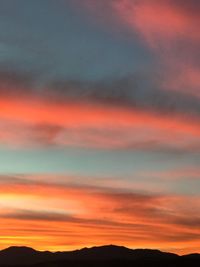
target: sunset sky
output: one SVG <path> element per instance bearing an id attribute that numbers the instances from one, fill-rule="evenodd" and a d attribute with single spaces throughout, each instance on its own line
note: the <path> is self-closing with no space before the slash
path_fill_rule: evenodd
<path id="1" fill-rule="evenodd" d="M 200 252 L 200 51 L 200 1 L 192 0 L 0 0 L 0 249 L 15 245 L 25 245 L 41 250 L 67 250 L 109 244 L 123 245 L 132 248 L 154 248 L 181 254 L 187 253 Z"/>

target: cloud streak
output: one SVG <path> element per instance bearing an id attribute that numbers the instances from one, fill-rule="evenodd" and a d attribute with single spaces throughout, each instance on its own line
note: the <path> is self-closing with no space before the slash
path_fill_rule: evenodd
<path id="1" fill-rule="evenodd" d="M 65 185 L 61 185 L 54 183 L 40 182 L 33 177 L 15 178 L 10 177 L 10 180 L 2 177 L 0 186 L 1 192 L 1 204 L 0 208 L 1 226 L 3 230 L 1 235 L 2 241 L 2 247 L 6 245 L 6 237 L 11 243 L 22 244 L 20 243 L 28 244 L 28 236 L 34 230 L 35 241 L 33 240 L 35 247 L 42 249 L 42 246 L 51 248 L 52 239 L 57 240 L 55 244 L 54 249 L 62 248 L 62 244 L 69 248 L 73 248 L 73 246 L 81 247 L 88 238 L 90 245 L 107 243 L 108 240 L 122 244 L 126 244 L 133 247 L 141 246 L 158 247 L 166 248 L 176 245 L 180 254 L 185 242 L 198 246 L 199 238 L 198 231 L 200 219 L 197 212 L 194 218 L 194 212 L 199 210 L 200 201 L 199 197 L 188 197 L 180 195 L 169 195 L 137 192 L 133 190 L 129 191 L 121 189 L 114 189 L 98 186 L 93 187 L 85 185 L 69 183 Z M 38 245 L 38 241 L 43 239 L 47 243 Z M 89 227 L 92 231 L 88 234 Z M 23 203 L 23 210 L 20 203 Z M 23 202 L 24 197 L 27 201 Z M 191 205 L 194 209 L 191 211 Z"/>
<path id="2" fill-rule="evenodd" d="M 192 98 L 187 98 L 183 93 L 181 101 L 178 101 L 178 95 L 173 98 L 169 95 L 158 90 L 147 90 L 143 86 L 143 93 L 140 92 L 140 86 L 134 85 L 134 80 L 124 80 L 108 84 L 103 83 L 84 85 L 78 87 L 76 83 L 66 84 L 57 87 L 57 93 L 54 89 L 46 90 L 44 89 L 37 92 L 36 88 L 30 86 L 30 89 L 22 86 L 15 77 L 15 84 L 6 77 L 5 81 L 1 82 L 0 138 L 2 143 L 17 147 L 24 146 L 66 146 L 85 147 L 109 149 L 118 149 L 165 150 L 167 149 L 188 151 L 199 150 L 200 145 L 198 138 L 200 130 L 199 123 L 199 108 L 198 101 Z M 79 91 L 83 92 L 83 97 L 80 97 Z M 175 138 L 170 138 L 172 131 Z M 147 91 L 150 96 L 148 99 L 147 95 Z M 20 98 L 15 97 L 20 94 Z M 162 103 L 165 103 L 162 108 Z"/>

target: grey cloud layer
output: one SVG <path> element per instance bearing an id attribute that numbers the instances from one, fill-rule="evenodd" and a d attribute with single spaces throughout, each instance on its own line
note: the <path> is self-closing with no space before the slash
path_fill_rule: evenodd
<path id="1" fill-rule="evenodd" d="M 193 96 L 183 92 L 177 92 L 159 89 L 159 83 L 161 78 L 152 79 L 151 75 L 137 74 L 122 78 L 111 78 L 108 80 L 96 82 L 68 80 L 64 81 L 57 81 L 48 83 L 43 87 L 37 86 L 37 74 L 32 75 L 31 73 L 21 73 L 1 71 L 0 74 L 0 93 L 8 95 L 37 95 L 40 97 L 48 98 L 57 101 L 66 101 L 70 100 L 79 101 L 87 101 L 98 102 L 104 104 L 125 106 L 147 110 L 166 113 L 178 113 L 182 115 L 191 115 L 200 116 L 200 100 Z"/>

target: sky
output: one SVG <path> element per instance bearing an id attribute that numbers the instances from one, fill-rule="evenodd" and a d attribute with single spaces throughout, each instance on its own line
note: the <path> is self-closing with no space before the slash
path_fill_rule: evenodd
<path id="1" fill-rule="evenodd" d="M 200 2 L 193 0 L 17 0 L 0 0 L 0 230 L 0 250 L 9 246 L 28 246 L 41 250 L 59 251 L 109 244 L 123 245 L 132 248 L 154 248 L 179 254 L 199 252 L 200 242 L 200 57 L 199 49 L 200 43 Z"/>

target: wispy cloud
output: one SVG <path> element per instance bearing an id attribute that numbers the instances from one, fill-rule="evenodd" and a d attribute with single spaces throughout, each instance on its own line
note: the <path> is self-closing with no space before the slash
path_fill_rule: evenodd
<path id="1" fill-rule="evenodd" d="M 9 80 L 7 76 L 1 80 L 1 102 L 0 119 L 1 117 L 0 129 L 1 142 L 13 146 L 30 146 L 34 145 L 45 146 L 65 146 L 86 147 L 110 149 L 169 150 L 179 150 L 188 151 L 199 150 L 199 108 L 198 101 L 181 94 L 174 97 L 159 90 L 152 89 L 149 91 L 143 87 L 143 95 L 140 91 L 142 87 L 134 84 L 134 80 L 124 80 L 110 83 L 88 84 L 79 85 L 75 83 L 64 84 L 64 89 L 57 87 L 57 91 L 54 89 L 47 90 L 43 89 L 38 91 L 34 86 L 22 86 L 20 77 L 17 76 Z M 83 97 L 81 97 L 79 91 L 83 92 Z M 146 96 L 150 94 L 149 98 Z"/>
<path id="2" fill-rule="evenodd" d="M 150 194 L 132 190 L 114 189 L 99 186 L 93 187 L 79 184 L 79 185 L 73 183 L 64 185 L 36 180 L 25 177 L 10 177 L 10 180 L 2 177 L 0 186 L 1 190 L 1 202 L 0 213 L 2 230 L 2 236 L 5 239 L 13 236 L 10 240 L 19 244 L 28 242 L 27 233 L 31 234 L 34 227 L 34 235 L 36 239 L 45 239 L 46 244 L 42 244 L 38 247 L 51 246 L 51 238 L 57 238 L 57 244 L 69 244 L 69 249 L 71 242 L 78 247 L 82 245 L 87 236 L 90 244 L 102 244 L 107 242 L 107 240 L 121 244 L 127 244 L 132 247 L 145 245 L 154 247 L 171 246 L 175 244 L 180 250 L 185 242 L 198 245 L 199 235 L 198 236 L 199 220 L 198 213 L 194 216 L 194 212 L 199 210 L 200 200 L 198 197 L 188 197 L 181 195 L 172 195 Z M 88 228 L 92 228 L 90 234 L 88 234 Z M 2 241 L 3 247 L 6 241 Z M 56 243 L 54 249 L 58 248 Z M 80 237 L 84 238 L 80 242 Z M 26 202 L 23 201 L 25 196 Z M 191 205 L 193 209 L 191 212 Z"/>
<path id="3" fill-rule="evenodd" d="M 198 50 L 200 39 L 198 27 L 200 18 L 199 17 L 199 13 L 200 5 L 195 1 L 181 1 L 177 0 L 173 1 L 169 0 L 163 0 L 159 1 L 153 0 L 148 1 L 144 0 L 139 1 L 135 0 L 128 0 L 110 1 L 108 4 L 105 0 L 100 2 L 87 0 L 86 2 L 91 13 L 98 13 L 100 10 L 109 9 L 111 14 L 115 19 L 111 22 L 117 26 L 122 25 L 128 27 L 134 34 L 137 33 L 144 42 L 158 57 L 162 66 L 164 78 L 160 85 L 167 90 L 184 91 L 199 97 L 199 87 L 200 83 L 199 78 L 199 61 Z M 105 12 L 103 16 L 107 16 Z"/>

